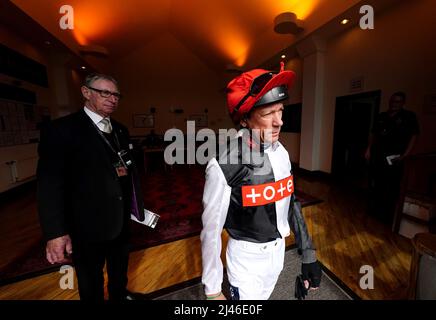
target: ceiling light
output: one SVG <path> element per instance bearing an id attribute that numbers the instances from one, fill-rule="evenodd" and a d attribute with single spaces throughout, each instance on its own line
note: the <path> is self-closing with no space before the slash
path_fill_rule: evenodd
<path id="1" fill-rule="evenodd" d="M 350 22 L 349 21 L 348 19 L 343 19 L 341 22 L 342 25 L 345 25 Z"/>
<path id="2" fill-rule="evenodd" d="M 82 71 L 83 70 L 86 70 L 86 67 L 85 66 L 81 66 Z"/>
<path id="3" fill-rule="evenodd" d="M 284 59 L 286 58 L 286 55 L 281 55 L 281 58 Z"/>
<path id="4" fill-rule="evenodd" d="M 279 14 L 274 20 L 274 30 L 276 33 L 283 34 L 292 34 L 296 35 L 304 30 L 302 26 L 303 21 L 296 18 L 298 17 L 293 13 L 289 12 L 284 12 L 286 13 Z"/>

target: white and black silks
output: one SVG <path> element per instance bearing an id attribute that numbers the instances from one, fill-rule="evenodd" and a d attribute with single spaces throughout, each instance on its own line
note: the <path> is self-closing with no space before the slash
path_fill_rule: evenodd
<path id="1" fill-rule="evenodd" d="M 288 153 L 279 142 L 267 146 L 255 143 L 251 136 L 240 133 L 234 143 L 216 158 L 210 160 L 206 169 L 206 179 L 203 197 L 204 210 L 202 215 L 203 229 L 201 233 L 203 268 L 202 281 L 205 286 L 205 293 L 209 295 L 222 291 L 223 265 L 221 259 L 221 233 L 225 228 L 230 237 L 226 250 L 227 272 L 232 289 L 237 289 L 240 299 L 268 299 L 283 267 L 284 257 L 284 238 L 290 235 L 291 228 L 295 235 L 296 241 L 302 255 L 302 263 L 308 265 L 316 262 L 315 250 L 307 230 L 301 211 L 295 209 L 296 202 L 292 201 L 294 188 L 291 166 Z M 263 161 L 250 161 L 256 152 L 254 156 Z"/>

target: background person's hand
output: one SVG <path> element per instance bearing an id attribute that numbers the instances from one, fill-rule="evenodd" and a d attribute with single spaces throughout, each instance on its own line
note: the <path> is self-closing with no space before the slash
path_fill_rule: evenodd
<path id="1" fill-rule="evenodd" d="M 370 161 L 371 155 L 371 149 L 369 148 L 367 148 L 365 152 L 365 156 L 364 154 L 366 160 L 369 161 Z"/>
<path id="2" fill-rule="evenodd" d="M 69 256 L 72 252 L 72 245 L 71 240 L 69 235 L 65 235 L 48 241 L 46 247 L 46 257 L 48 261 L 52 264 L 58 263 L 62 263 L 67 261 L 65 254 L 66 252 Z"/>

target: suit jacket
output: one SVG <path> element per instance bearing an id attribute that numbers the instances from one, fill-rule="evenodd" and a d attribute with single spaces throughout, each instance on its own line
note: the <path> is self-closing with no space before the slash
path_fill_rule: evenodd
<path id="1" fill-rule="evenodd" d="M 128 227 L 132 207 L 131 196 L 136 194 L 136 200 L 133 204 L 133 208 L 139 212 L 143 212 L 142 194 L 139 189 L 138 179 L 134 165 L 129 167 L 128 183 L 122 181 L 117 175 L 113 165 L 114 155 L 107 146 L 89 117 L 83 110 L 58 119 L 49 123 L 41 129 L 41 137 L 38 149 L 39 157 L 37 172 L 37 189 L 38 209 L 40 221 L 45 238 L 49 240 L 69 233 L 73 240 L 93 242 L 98 241 L 107 241 L 115 238 Z M 111 118 L 112 128 L 116 133 L 122 149 L 129 150 L 129 130 Z"/>

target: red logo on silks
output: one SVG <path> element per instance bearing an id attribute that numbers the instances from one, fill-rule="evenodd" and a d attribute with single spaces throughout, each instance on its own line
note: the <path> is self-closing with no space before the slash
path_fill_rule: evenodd
<path id="1" fill-rule="evenodd" d="M 259 206 L 275 202 L 287 197 L 291 196 L 294 191 L 293 175 L 276 182 L 258 185 L 242 186 L 242 197 L 243 207 Z"/>

